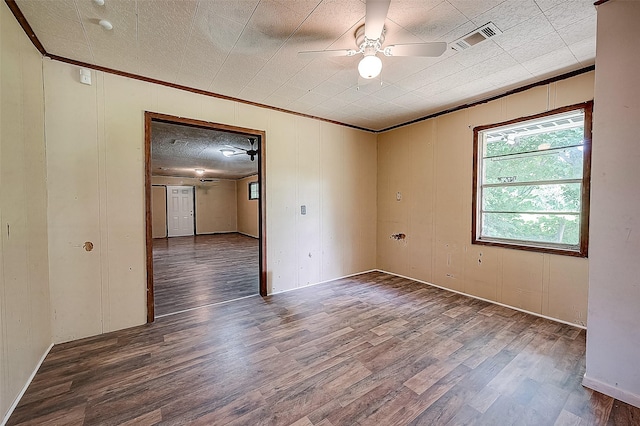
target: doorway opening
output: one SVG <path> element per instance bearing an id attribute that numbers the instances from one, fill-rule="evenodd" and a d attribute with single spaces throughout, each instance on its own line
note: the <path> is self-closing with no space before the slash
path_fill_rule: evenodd
<path id="1" fill-rule="evenodd" d="M 147 323 L 158 317 L 256 294 L 267 296 L 266 270 L 265 189 L 265 150 L 266 136 L 264 131 L 150 112 L 145 112 L 145 183 L 147 294 Z"/>

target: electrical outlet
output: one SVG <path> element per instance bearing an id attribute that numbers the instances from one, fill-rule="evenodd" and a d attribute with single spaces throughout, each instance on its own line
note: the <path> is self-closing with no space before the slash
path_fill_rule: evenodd
<path id="1" fill-rule="evenodd" d="M 306 215 L 306 205 L 301 205 L 300 211 L 301 209 L 301 215 Z"/>

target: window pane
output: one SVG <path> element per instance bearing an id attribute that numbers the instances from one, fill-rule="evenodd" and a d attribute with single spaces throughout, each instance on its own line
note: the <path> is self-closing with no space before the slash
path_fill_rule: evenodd
<path id="1" fill-rule="evenodd" d="M 583 151 L 582 146 L 548 151 L 538 151 L 534 153 L 503 157 L 483 159 L 484 184 L 492 184 L 514 182 L 525 182 L 567 179 L 581 179 L 583 171 Z"/>
<path id="2" fill-rule="evenodd" d="M 523 128 L 521 132 L 517 131 L 505 135 L 496 133 L 487 134 L 484 153 L 484 157 L 489 157 L 529 152 L 552 148 L 556 148 L 577 145 L 582 145 L 584 142 L 584 128 L 582 124 L 580 126 L 566 129 L 557 130 L 553 130 L 543 133 L 527 134 L 527 127 Z"/>
<path id="3" fill-rule="evenodd" d="M 548 251 L 575 256 L 587 256 L 587 232 L 583 232 L 581 221 L 588 217 L 589 170 L 591 133 L 592 102 L 583 103 L 493 125 L 474 128 L 474 143 L 478 150 L 474 154 L 474 168 L 477 173 L 474 183 L 474 215 L 472 244 L 485 244 L 538 251 Z"/>
<path id="4" fill-rule="evenodd" d="M 577 246 L 579 242 L 580 220 L 578 215 L 552 215 L 508 213 L 482 213 L 482 237 L 516 240 L 572 245 Z"/>
<path id="5" fill-rule="evenodd" d="M 249 185 L 249 199 L 251 200 L 260 198 L 259 197 L 259 186 L 258 182 L 250 182 Z"/>
<path id="6" fill-rule="evenodd" d="M 564 184 L 534 185 L 487 187 L 482 189 L 483 198 L 482 203 L 482 211 L 534 212 L 580 212 L 581 204 L 581 183 L 566 183 Z"/>

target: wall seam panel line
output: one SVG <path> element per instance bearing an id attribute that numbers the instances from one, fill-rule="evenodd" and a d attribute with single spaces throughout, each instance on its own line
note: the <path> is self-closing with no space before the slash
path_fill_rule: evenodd
<path id="1" fill-rule="evenodd" d="M 318 221 L 319 237 L 318 241 L 319 247 L 319 255 L 318 276 L 321 280 L 324 275 L 324 249 L 323 251 L 324 243 L 323 223 L 324 217 L 324 198 L 323 194 L 324 188 L 324 168 L 319 168 L 318 174 L 319 178 L 318 195 Z M 323 144 L 319 142 L 318 153 L 319 162 L 323 155 Z M 323 130 L 323 125 L 318 126 L 319 141 L 323 140 L 322 134 Z"/>
<path id="2" fill-rule="evenodd" d="M 296 254 L 295 258 L 296 274 L 296 279 L 295 286 L 300 287 L 301 272 L 299 255 L 300 251 L 300 238 L 299 234 L 300 230 L 300 217 L 297 210 L 300 203 L 300 153 L 298 141 L 301 123 L 297 120 L 294 120 L 295 153 L 296 159 L 296 168 L 295 191 L 295 201 L 293 214 L 295 215 L 294 225 L 295 233 L 295 240 Z"/>
<path id="3" fill-rule="evenodd" d="M 541 313 L 545 315 L 549 313 L 549 309 L 550 307 L 549 302 L 550 298 L 551 272 L 550 273 L 551 265 L 551 256 L 547 253 L 543 253 L 543 270 L 542 293 L 542 304 Z"/>
<path id="4" fill-rule="evenodd" d="M 433 119 L 433 125 L 431 131 L 431 155 L 433 167 L 432 168 L 432 177 L 433 193 L 430 200 L 431 202 L 431 270 L 430 272 L 431 280 L 434 280 L 436 267 L 437 241 L 437 228 L 436 224 L 437 220 L 437 214 L 436 209 L 438 193 L 437 176 L 438 163 L 437 158 L 437 150 L 438 144 L 436 143 L 438 130 L 439 119 Z"/>
<path id="5" fill-rule="evenodd" d="M 29 342 L 29 346 L 35 346 L 34 335 L 33 307 L 32 290 L 32 276 L 33 270 L 29 267 L 29 263 L 31 251 L 31 245 L 27 243 L 22 256 L 27 269 L 26 274 L 26 293 L 28 301 L 27 336 L 27 342 Z M 21 79 L 22 87 L 21 94 L 22 94 L 20 119 L 21 121 L 22 140 L 26 142 L 27 138 L 26 126 L 32 123 L 25 123 L 25 104 L 27 100 L 28 89 L 24 78 Z M 27 180 L 23 178 L 20 183 L 22 192 L 22 200 L 26 212 L 28 208 L 27 194 L 29 194 Z M 30 216 L 28 213 L 24 217 L 25 222 L 24 239 L 30 240 L 29 230 L 31 229 Z M 27 148 L 23 145 L 21 152 L 22 156 L 22 165 L 25 171 L 30 169 L 27 165 Z M 26 67 L 24 63 L 26 60 L 23 53 L 20 56 L 20 68 L 23 75 Z"/>
<path id="6" fill-rule="evenodd" d="M 105 124 L 106 117 L 105 86 L 104 74 L 100 74 L 96 71 L 96 77 L 100 76 L 102 78 L 96 78 L 96 116 L 99 120 L 96 124 L 96 147 L 98 159 L 97 181 L 98 185 L 98 200 L 100 231 L 99 232 L 101 257 L 100 258 L 100 295 L 101 323 L 102 333 L 110 331 L 111 327 L 109 303 L 109 275 L 108 228 L 109 230 L 107 209 L 108 207 L 106 198 L 108 194 L 106 171 L 106 157 L 107 159 Z M 104 150 L 100 149 L 104 146 Z M 101 226 L 103 222 L 105 226 Z"/>
<path id="7" fill-rule="evenodd" d="M 8 349 L 6 344 L 7 338 L 6 305 L 4 267 L 4 255 L 0 259 L 0 285 L 0 324 L 3 328 L 0 331 L 2 339 L 0 342 L 0 349 L 2 352 L 2 356 L 0 359 L 2 362 L 0 366 L 1 370 L 1 377 L 5 379 L 0 384 L 0 396 L 4 395 L 8 395 L 9 391 L 8 378 Z M 0 251 L 4 254 L 4 238 L 0 238 Z M 5 419 L 1 424 L 4 425 L 13 409 L 10 409 Z M 4 220 L 2 220 L 2 228 L 0 231 L 4 232 Z M 0 218 L 2 218 L 2 210 L 0 206 Z"/>
<path id="8" fill-rule="evenodd" d="M 46 188 L 46 216 L 47 238 L 47 285 L 49 293 L 49 329 L 50 341 L 52 341 L 54 333 L 53 324 L 53 314 L 54 310 L 51 295 L 51 280 L 50 243 L 49 236 L 50 232 L 49 227 L 49 187 L 48 189 L 49 174 L 47 132 L 46 133 L 47 125 L 46 93 L 45 62 L 45 58 L 41 56 L 42 87 L 43 121 L 43 134 L 44 152 L 45 180 L 47 181 Z"/>
<path id="9" fill-rule="evenodd" d="M 48 327 L 49 328 L 48 339 L 51 345 L 53 340 L 53 329 L 51 313 L 52 312 L 51 293 L 49 266 L 49 235 L 50 233 L 48 225 L 48 183 L 47 158 L 46 107 L 44 57 L 40 56 L 41 76 L 42 104 L 42 134 L 43 164 L 44 170 L 43 177 L 45 181 L 44 184 L 44 197 L 45 211 L 44 222 L 46 229 L 46 239 L 47 243 L 46 248 L 46 261 L 47 259 L 46 274 L 47 302 L 49 310 L 48 319 L 49 320 Z"/>

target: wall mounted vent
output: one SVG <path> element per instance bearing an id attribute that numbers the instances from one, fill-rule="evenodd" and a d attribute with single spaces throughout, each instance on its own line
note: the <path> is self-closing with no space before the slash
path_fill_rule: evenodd
<path id="1" fill-rule="evenodd" d="M 462 51 L 467 49 L 489 38 L 493 37 L 497 35 L 502 34 L 502 32 L 496 25 L 490 22 L 478 28 L 470 33 L 449 44 L 454 50 L 458 51 Z"/>

